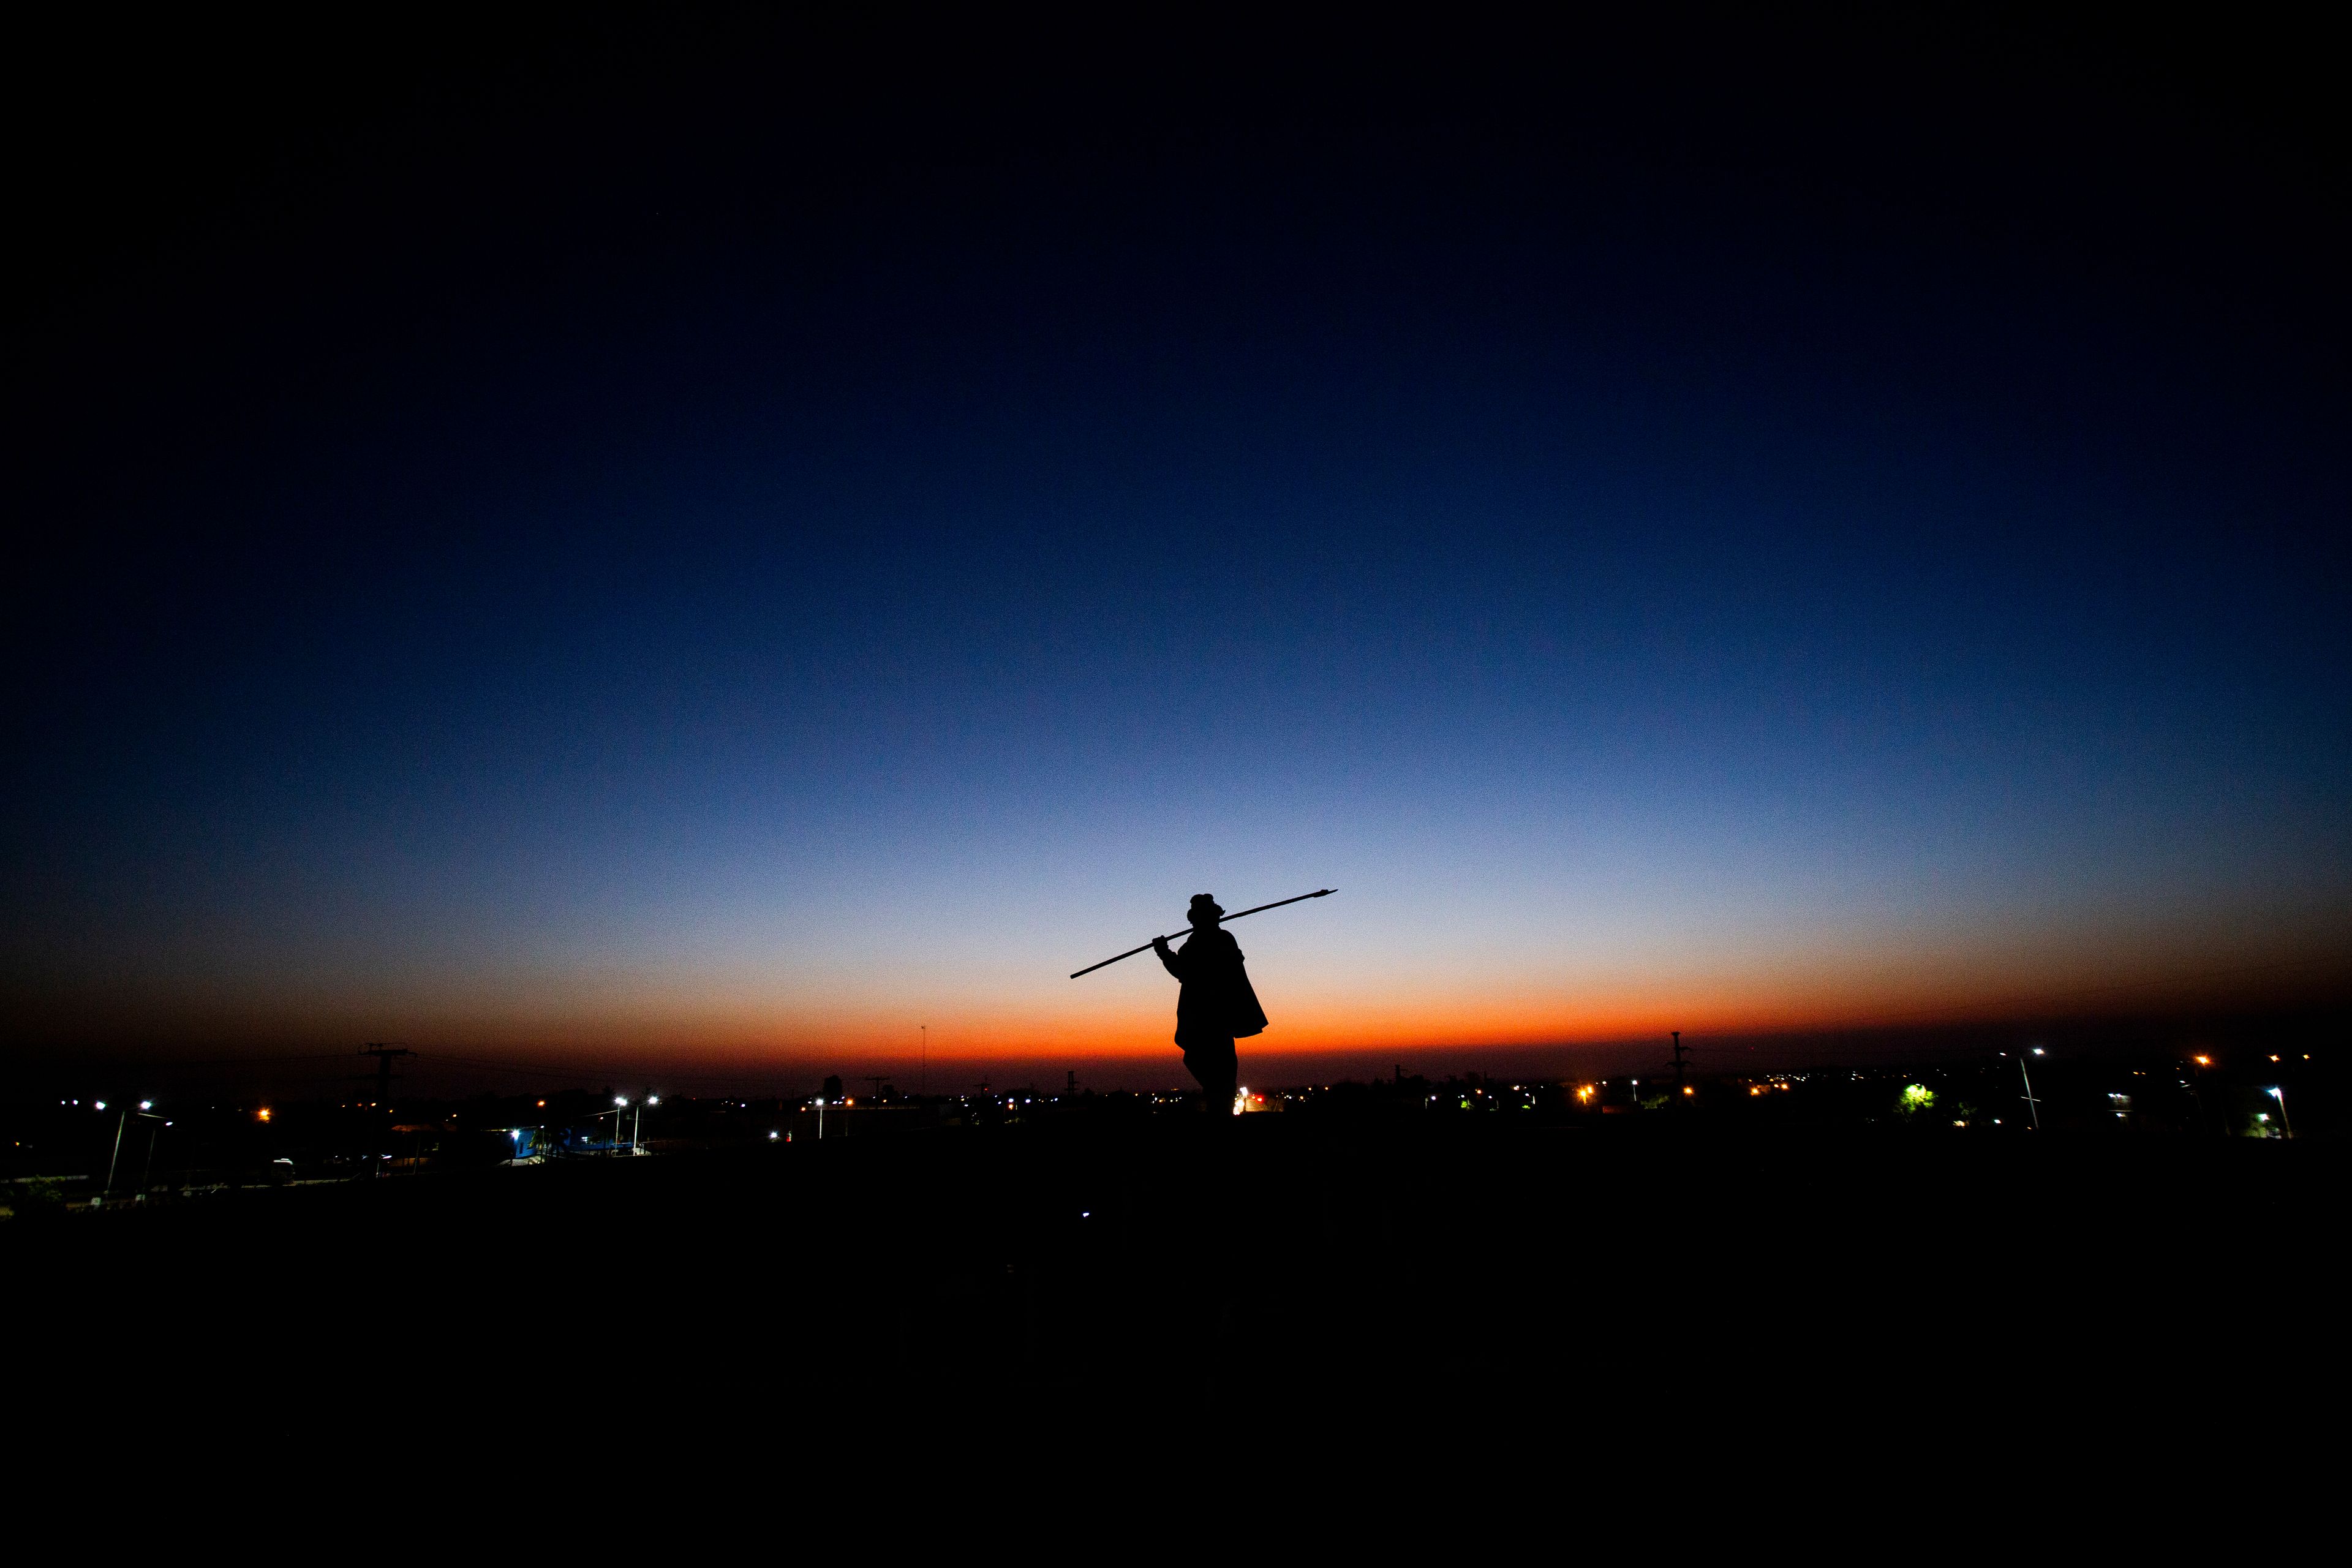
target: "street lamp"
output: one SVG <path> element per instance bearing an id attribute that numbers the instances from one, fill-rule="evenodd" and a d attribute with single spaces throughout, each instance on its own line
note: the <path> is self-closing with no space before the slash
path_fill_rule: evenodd
<path id="1" fill-rule="evenodd" d="M 142 1171 L 142 1185 L 138 1200 L 142 1203 L 152 1188 L 152 1177 L 153 1158 L 161 1131 L 173 1123 L 157 1116 L 150 1116 L 144 1119 L 155 1121 L 160 1124 L 151 1130 L 150 1146 Z"/>
<path id="2" fill-rule="evenodd" d="M 2034 1095 L 2024 1053 L 2021 1054 L 2018 1058 L 2025 1090 L 2024 1098 L 2029 1105 L 2033 1131 L 2040 1131 L 2038 1101 Z M 2045 1055 L 2042 1047 L 2035 1047 L 2031 1048 L 2030 1055 L 2039 1057 Z"/>
<path id="3" fill-rule="evenodd" d="M 2181 1081 L 2189 1090 L 2198 1110 L 2200 1127 L 2211 1124 L 2218 1135 L 2225 1137 L 2229 1134 L 2226 1115 L 2215 1117 L 2204 1098 L 2202 1085 L 2207 1072 L 2213 1068 L 2213 1058 L 2210 1054 L 2199 1053 L 2189 1058 L 2191 1077 Z"/>
<path id="4" fill-rule="evenodd" d="M 2284 1133 L 2290 1141 L 2293 1137 L 2291 1121 L 2286 1111 L 2282 1088 L 2273 1087 L 2265 1091 L 2280 1104 Z"/>
<path id="5" fill-rule="evenodd" d="M 110 1159 L 107 1177 L 98 1202 L 110 1194 L 119 1161 L 121 1146 L 129 1118 L 134 1114 L 144 1120 L 163 1122 L 163 1119 L 151 1113 L 147 1108 L 152 1105 L 152 1101 L 142 1100 L 136 1110 L 126 1108 L 120 1113 L 117 1135 Z M 151 1136 L 151 1144 L 146 1170 L 151 1174 L 155 1135 L 160 1133 L 160 1125 Z M 99 1110 L 105 1109 L 104 1102 L 95 1102 Z M 142 1189 L 140 1196 L 142 1201 L 144 1194 L 142 1176 Z"/>

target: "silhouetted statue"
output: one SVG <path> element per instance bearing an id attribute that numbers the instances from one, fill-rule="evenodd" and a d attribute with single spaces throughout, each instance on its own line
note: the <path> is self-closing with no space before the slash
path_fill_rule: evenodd
<path id="1" fill-rule="evenodd" d="M 1244 955 L 1231 934 L 1217 925 L 1224 912 L 1210 894 L 1193 895 L 1187 915 L 1193 931 L 1181 950 L 1171 950 L 1165 938 L 1154 939 L 1153 949 L 1170 973 L 1181 982 L 1174 1040 L 1183 1050 L 1184 1065 L 1203 1089 L 1206 1108 L 1213 1116 L 1229 1113 L 1237 1090 L 1238 1068 L 1234 1039 L 1259 1035 L 1268 1024 L 1245 972 Z"/>

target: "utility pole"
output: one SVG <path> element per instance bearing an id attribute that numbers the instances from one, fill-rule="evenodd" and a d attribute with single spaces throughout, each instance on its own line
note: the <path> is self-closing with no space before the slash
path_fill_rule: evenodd
<path id="1" fill-rule="evenodd" d="M 927 1024 L 920 1026 L 921 1034 L 921 1051 L 919 1073 L 919 1095 L 928 1096 L 928 1027 Z"/>
<path id="2" fill-rule="evenodd" d="M 142 1172 L 142 1178 L 139 1201 L 143 1202 L 151 1187 L 153 1156 L 163 1126 L 167 1124 L 158 1119 L 158 1125 L 151 1129 L 151 1142 Z"/>
<path id="3" fill-rule="evenodd" d="M 144 1202 L 146 1181 L 151 1174 L 155 1139 L 164 1122 L 164 1119 L 149 1111 L 150 1101 L 141 1101 L 136 1109 L 125 1107 L 119 1119 L 117 1135 L 110 1159 L 107 1176 L 100 1196 L 100 1201 L 110 1195 L 128 1120 L 135 1113 L 142 1119 L 157 1122 L 158 1126 L 151 1131 L 151 1143 L 141 1191 L 136 1201 Z"/>
<path id="4" fill-rule="evenodd" d="M 120 1151 L 129 1114 L 127 1106 L 119 1119 L 117 1135 L 110 1160 L 106 1182 L 101 1190 L 101 1197 L 110 1193 L 111 1184 L 119 1160 Z"/>
<path id="5" fill-rule="evenodd" d="M 2027 1065 L 2025 1053 L 2021 1052 L 2018 1058 L 2025 1090 L 2024 1098 L 2029 1105 L 2033 1131 L 2040 1131 L 2038 1101 L 2034 1095 Z M 2031 1055 L 2043 1055 L 2042 1047 L 2031 1047 Z"/>
<path id="6" fill-rule="evenodd" d="M 412 1049 L 381 1043 L 370 1043 L 362 1047 L 359 1054 L 375 1058 L 377 1065 L 375 1079 L 379 1104 L 388 1097 L 394 1058 L 415 1056 Z"/>
<path id="7" fill-rule="evenodd" d="M 1673 1066 L 1677 1090 L 1683 1089 L 1685 1079 L 1685 1056 L 1689 1047 L 1685 1047 L 1681 1041 L 1681 1031 L 1674 1029 L 1671 1033 L 1673 1039 Z"/>

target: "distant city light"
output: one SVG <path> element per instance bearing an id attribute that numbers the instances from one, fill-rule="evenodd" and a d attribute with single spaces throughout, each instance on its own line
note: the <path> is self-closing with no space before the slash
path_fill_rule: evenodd
<path id="1" fill-rule="evenodd" d="M 2207 1055 L 2199 1054 L 2192 1058 L 2198 1066 L 2211 1066 L 2211 1058 Z"/>
<path id="2" fill-rule="evenodd" d="M 649 1105 L 658 1105 L 660 1102 L 658 1096 L 649 1096 L 646 1102 Z"/>
<path id="3" fill-rule="evenodd" d="M 2038 1056 L 2045 1054 L 2042 1047 L 2035 1047 L 2032 1050 L 2032 1054 Z"/>
<path id="4" fill-rule="evenodd" d="M 271 1110 L 267 1108 L 261 1108 L 257 1111 L 257 1119 L 262 1121 L 268 1121 L 271 1117 Z"/>
<path id="5" fill-rule="evenodd" d="M 139 1108 L 143 1111 L 152 1110 L 152 1101 L 142 1100 L 139 1104 Z"/>
<path id="6" fill-rule="evenodd" d="M 101 1111 L 107 1108 L 106 1103 L 102 1100 L 94 1101 L 94 1108 Z"/>
<path id="7" fill-rule="evenodd" d="M 616 1096 L 614 1100 L 614 1105 L 621 1107 L 625 1107 L 629 1102 L 625 1097 L 620 1097 Z"/>
<path id="8" fill-rule="evenodd" d="M 779 1140 L 779 1133 L 772 1130 L 768 1135 L 768 1141 L 774 1142 Z"/>

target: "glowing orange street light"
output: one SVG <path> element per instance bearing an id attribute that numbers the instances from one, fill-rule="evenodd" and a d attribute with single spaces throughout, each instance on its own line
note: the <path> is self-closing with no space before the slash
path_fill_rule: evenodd
<path id="1" fill-rule="evenodd" d="M 257 1120 L 266 1122 L 270 1120 L 271 1112 L 268 1108 L 261 1108 L 257 1111 Z"/>

